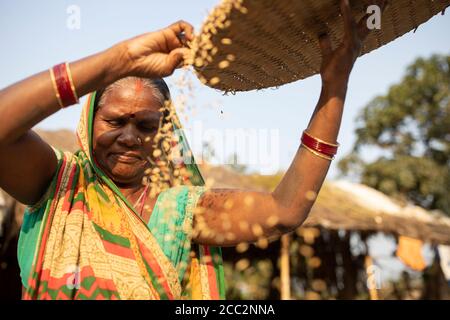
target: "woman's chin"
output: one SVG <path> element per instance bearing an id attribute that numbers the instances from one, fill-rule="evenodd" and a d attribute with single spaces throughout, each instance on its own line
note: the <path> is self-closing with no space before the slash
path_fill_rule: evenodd
<path id="1" fill-rule="evenodd" d="M 124 184 L 135 183 L 133 182 L 140 183 L 142 180 L 142 174 L 141 170 L 135 170 L 138 168 L 133 168 L 133 170 L 123 170 L 125 169 L 120 170 L 120 168 L 115 168 L 111 171 L 110 178 L 116 183 Z"/>

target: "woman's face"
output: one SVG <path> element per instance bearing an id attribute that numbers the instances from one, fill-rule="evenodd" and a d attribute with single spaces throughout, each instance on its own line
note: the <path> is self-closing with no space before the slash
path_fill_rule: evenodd
<path id="1" fill-rule="evenodd" d="M 93 153 L 98 164 L 111 179 L 119 186 L 133 186 L 141 183 L 145 171 L 150 165 L 148 159 L 152 154 L 153 139 L 158 130 L 160 118 L 163 114 L 159 111 L 161 107 L 160 102 L 153 94 L 151 89 L 143 87 L 136 82 L 136 86 L 130 85 L 115 89 L 107 93 L 103 100 L 103 104 L 98 109 L 95 114 L 93 130 Z"/>

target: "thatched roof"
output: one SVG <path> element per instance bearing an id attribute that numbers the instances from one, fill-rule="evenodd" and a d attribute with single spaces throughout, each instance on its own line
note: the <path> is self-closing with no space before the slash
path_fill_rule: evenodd
<path id="1" fill-rule="evenodd" d="M 339 229 L 369 231 L 378 231 L 398 235 L 403 235 L 419 239 L 428 242 L 444 244 L 450 244 L 450 218 L 438 212 L 431 212 L 410 204 L 402 204 L 376 190 L 364 185 L 343 181 L 326 181 L 321 190 L 308 218 L 303 226 L 319 226 L 330 229 Z M 213 187 L 238 188 L 242 189 L 263 190 L 269 191 L 270 183 L 261 184 L 261 176 L 240 174 L 226 167 L 209 166 L 203 163 L 200 167 L 205 179 L 211 179 Z M 37 130 L 41 137 L 56 147 L 72 151 L 77 149 L 75 136 L 71 131 L 63 130 L 53 132 Z M 279 177 L 271 180 L 272 185 L 278 181 Z"/>
<path id="2" fill-rule="evenodd" d="M 420 207 L 409 204 L 402 204 L 382 193 L 365 185 L 344 181 L 330 182 L 325 183 L 311 212 L 309 218 L 305 221 L 305 225 L 317 225 L 333 229 L 352 229 L 372 231 L 378 231 L 420 239 L 426 242 L 445 244 L 450 244 L 450 218 L 437 211 L 427 211 Z"/>
<path id="3" fill-rule="evenodd" d="M 382 193 L 365 185 L 343 181 L 327 181 L 323 185 L 309 216 L 303 225 L 307 227 L 318 226 L 335 230 L 342 229 L 346 230 L 377 231 L 398 235 L 403 235 L 433 243 L 450 244 L 450 218 L 437 211 L 428 211 L 420 207 L 405 203 L 401 203 Z M 254 190 L 262 190 L 269 191 L 267 187 L 263 188 L 254 183 L 254 177 L 241 175 L 226 168 L 201 165 L 204 176 L 215 180 L 213 186 L 222 187 L 250 188 Z"/>

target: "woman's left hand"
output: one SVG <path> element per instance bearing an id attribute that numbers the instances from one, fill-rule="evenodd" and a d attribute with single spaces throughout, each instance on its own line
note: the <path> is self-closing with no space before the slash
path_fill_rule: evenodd
<path id="1" fill-rule="evenodd" d="M 340 46 L 333 51 L 329 36 L 326 34 L 319 36 L 319 42 L 322 54 L 322 63 L 320 72 L 323 84 L 328 86 L 331 85 L 346 85 L 353 66 L 357 58 L 361 52 L 362 44 L 369 32 L 367 25 L 367 19 L 368 15 L 366 15 L 357 23 L 353 17 L 349 3 L 349 0 L 340 0 L 340 6 L 341 14 L 343 18 L 344 26 L 344 37 Z M 377 3 L 383 10 L 385 1 L 382 0 Z"/>

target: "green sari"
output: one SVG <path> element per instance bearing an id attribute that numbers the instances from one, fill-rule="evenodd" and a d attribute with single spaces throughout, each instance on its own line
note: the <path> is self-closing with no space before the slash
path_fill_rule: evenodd
<path id="1" fill-rule="evenodd" d="M 159 194 L 148 224 L 143 221 L 135 209 L 122 194 L 111 179 L 106 176 L 92 158 L 92 132 L 96 93 L 92 93 L 84 107 L 77 132 L 78 141 L 81 149 L 74 154 L 54 149 L 58 160 L 58 168 L 47 191 L 40 201 L 26 210 L 19 240 L 18 256 L 25 299 L 223 299 L 225 294 L 222 260 L 220 248 L 194 244 L 191 240 L 193 215 L 198 200 L 205 190 L 203 179 L 191 155 L 183 162 L 190 175 L 187 184 L 169 188 Z M 189 150 L 185 136 L 173 121 L 174 128 L 179 135 L 182 150 Z"/>

